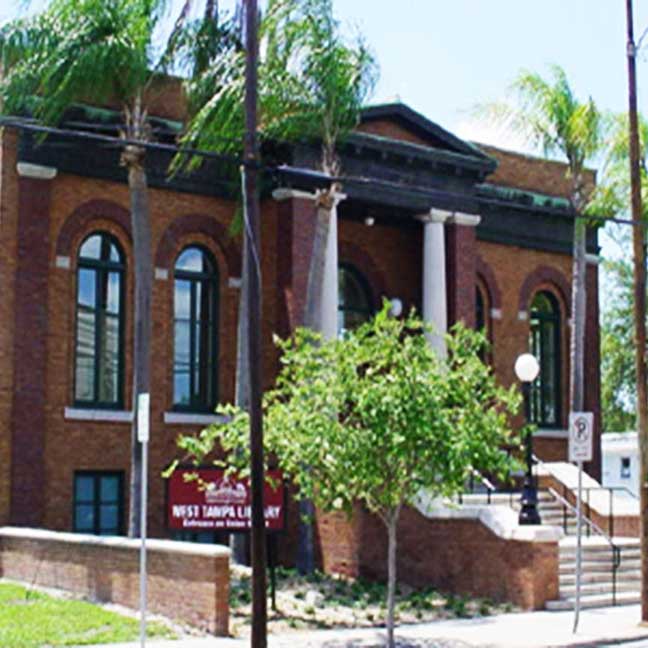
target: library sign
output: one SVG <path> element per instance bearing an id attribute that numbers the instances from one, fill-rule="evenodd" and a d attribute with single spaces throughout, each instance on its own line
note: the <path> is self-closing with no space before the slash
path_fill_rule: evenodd
<path id="1" fill-rule="evenodd" d="M 211 469 L 177 468 L 168 479 L 167 504 L 168 527 L 173 530 L 202 531 L 246 532 L 251 528 L 251 496 L 249 480 L 225 475 L 225 470 Z M 266 529 L 270 531 L 281 531 L 284 527 L 284 488 L 281 471 L 271 470 L 266 472 L 271 481 L 266 480 L 264 494 Z M 187 481 L 184 475 L 197 475 L 198 479 Z"/>

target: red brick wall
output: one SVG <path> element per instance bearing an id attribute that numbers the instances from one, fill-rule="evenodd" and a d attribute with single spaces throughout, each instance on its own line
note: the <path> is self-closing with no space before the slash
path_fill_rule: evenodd
<path id="1" fill-rule="evenodd" d="M 450 520 L 428 519 L 413 509 L 407 508 L 402 512 L 397 535 L 397 569 L 399 581 L 414 586 L 432 586 L 442 590 L 492 598 L 499 601 L 510 601 L 525 609 L 542 609 L 546 601 L 558 598 L 558 544 L 549 542 L 538 543 L 501 539 L 477 520 Z M 318 515 L 318 537 L 324 556 L 322 565 L 325 571 L 369 578 L 386 579 L 387 540 L 385 527 L 379 519 L 357 509 L 351 521 L 343 514 Z"/>
<path id="2" fill-rule="evenodd" d="M 61 534 L 37 530 L 0 528 L 0 576 L 40 586 L 62 589 L 95 601 L 116 603 L 135 609 L 139 609 L 139 541 L 120 538 L 102 538 L 65 533 Z M 199 546 L 176 542 L 150 540 L 147 549 L 147 570 L 148 610 L 223 636 L 229 633 L 229 550 L 218 546 Z"/>
<path id="3" fill-rule="evenodd" d="M 8 520 L 9 515 L 11 492 L 11 419 L 14 388 L 14 332 L 15 316 L 14 288 L 17 254 L 16 236 L 18 217 L 18 178 L 16 172 L 16 134 L 4 128 L 0 134 L 0 283 L 2 289 L 0 304 L 0 377 L 0 462 L 4 469 L 0 471 L 0 524 Z"/>
<path id="4" fill-rule="evenodd" d="M 377 135 L 387 138 L 398 140 L 425 146 L 429 144 L 424 138 L 420 137 L 392 121 L 386 120 L 372 120 L 361 124 L 356 128 L 360 132 Z"/>

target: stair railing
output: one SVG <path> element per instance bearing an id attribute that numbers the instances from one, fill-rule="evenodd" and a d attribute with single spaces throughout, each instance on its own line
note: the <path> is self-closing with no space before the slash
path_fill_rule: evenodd
<path id="1" fill-rule="evenodd" d="M 621 563 L 621 547 L 616 545 L 610 536 L 606 533 L 597 525 L 584 515 L 580 512 L 582 520 L 586 525 L 588 530 L 588 538 L 591 531 L 605 539 L 610 546 L 612 555 L 612 604 L 616 606 L 617 590 L 617 575 L 618 569 Z M 549 486 L 546 490 L 558 501 L 563 505 L 563 510 L 568 509 L 575 515 L 578 516 L 578 511 L 567 499 L 562 496 L 553 488 Z"/>

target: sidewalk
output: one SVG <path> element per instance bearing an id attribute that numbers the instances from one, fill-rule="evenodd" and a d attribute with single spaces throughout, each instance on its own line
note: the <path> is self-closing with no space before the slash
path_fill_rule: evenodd
<path id="1" fill-rule="evenodd" d="M 398 627 L 396 633 L 399 645 L 426 648 L 537 648 L 586 646 L 593 648 L 604 648 L 606 644 L 619 645 L 632 641 L 633 648 L 648 644 L 648 627 L 639 627 L 640 605 L 631 605 L 581 611 L 578 634 L 572 634 L 574 612 L 549 612 L 545 611 L 502 615 L 464 620 L 448 620 Z M 356 630 L 332 630 L 290 633 L 269 636 L 269 647 L 274 648 L 336 648 L 344 646 L 364 647 L 384 645 L 384 629 L 360 629 Z M 147 648 L 237 648 L 249 645 L 249 639 L 207 638 L 186 638 L 176 641 L 151 640 L 146 642 Z M 94 648 L 139 648 L 139 642 L 124 644 L 112 644 Z"/>

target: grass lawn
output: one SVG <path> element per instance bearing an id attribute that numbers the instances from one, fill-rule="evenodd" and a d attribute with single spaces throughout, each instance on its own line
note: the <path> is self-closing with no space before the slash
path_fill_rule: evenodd
<path id="1" fill-rule="evenodd" d="M 20 585 L 0 582 L 0 647 L 5 648 L 40 648 L 44 646 L 60 646 L 85 645 L 136 640 L 139 635 L 139 622 L 135 619 L 126 617 L 84 601 L 53 597 L 38 591 L 30 590 Z M 148 636 L 174 638 L 173 632 L 160 623 L 148 623 Z"/>

